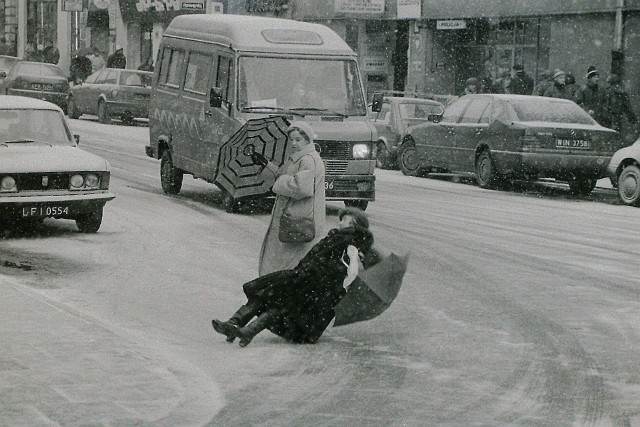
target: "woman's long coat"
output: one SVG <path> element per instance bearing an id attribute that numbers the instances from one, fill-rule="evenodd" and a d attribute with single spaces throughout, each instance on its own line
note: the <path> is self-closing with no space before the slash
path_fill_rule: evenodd
<path id="1" fill-rule="evenodd" d="M 269 327 L 272 332 L 294 342 L 303 343 L 313 343 L 318 340 L 335 315 L 334 307 L 339 303 L 345 293 L 343 282 L 347 274 L 347 267 L 343 261 L 349 263 L 348 256 L 344 255 L 348 246 L 353 245 L 365 253 L 370 250 L 373 240 L 371 233 L 350 227 L 343 229 L 332 229 L 325 238 L 318 242 L 293 270 L 276 271 L 248 282 L 243 287 L 245 294 L 249 300 L 257 299 L 262 303 L 263 311 L 278 307 L 282 314 L 280 320 Z"/>
<path id="2" fill-rule="evenodd" d="M 277 194 L 271 216 L 271 221 L 262 245 L 259 261 L 259 272 L 260 276 L 276 271 L 291 269 L 295 267 L 302 258 L 325 234 L 326 209 L 325 192 L 325 170 L 323 161 L 311 142 L 301 148 L 298 152 L 291 154 L 280 169 L 275 172 L 275 166 L 271 163 L 266 167 L 271 169 L 277 176 L 272 191 Z M 279 233 L 280 219 L 285 211 L 290 214 L 297 217 L 314 218 L 315 228 L 315 237 L 311 242 L 303 243 L 284 243 L 279 241 Z"/>

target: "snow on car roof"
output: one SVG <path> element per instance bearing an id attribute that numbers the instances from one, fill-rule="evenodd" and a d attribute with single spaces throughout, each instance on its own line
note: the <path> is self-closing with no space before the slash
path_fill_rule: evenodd
<path id="1" fill-rule="evenodd" d="M 62 111 L 58 106 L 52 103 L 46 101 L 40 100 L 33 98 L 17 96 L 8 95 L 0 96 L 0 109 L 26 109 L 49 110 Z"/>

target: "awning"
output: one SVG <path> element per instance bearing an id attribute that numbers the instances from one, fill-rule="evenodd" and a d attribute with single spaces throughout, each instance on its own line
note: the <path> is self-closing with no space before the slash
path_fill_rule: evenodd
<path id="1" fill-rule="evenodd" d="M 120 8 L 123 20 L 128 22 L 133 21 L 169 21 L 175 17 L 184 14 L 205 13 L 206 9 L 206 0 L 159 0 L 151 1 L 129 0 L 120 0 Z"/>
<path id="2" fill-rule="evenodd" d="M 491 0 L 423 0 L 422 13 L 423 19 L 451 19 L 532 16 L 593 13 L 604 12 L 616 12 L 618 0 Z M 626 10 L 640 10 L 640 2 L 627 2 Z"/>

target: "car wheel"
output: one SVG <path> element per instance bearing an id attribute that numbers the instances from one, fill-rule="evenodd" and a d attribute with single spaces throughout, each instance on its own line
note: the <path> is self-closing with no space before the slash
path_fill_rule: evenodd
<path id="1" fill-rule="evenodd" d="M 495 168 L 494 163 L 489 150 L 485 150 L 477 157 L 475 166 L 476 172 L 476 181 L 481 188 L 490 189 L 494 189 L 498 188 L 500 181 Z"/>
<path id="2" fill-rule="evenodd" d="M 162 155 L 161 160 L 161 185 L 164 192 L 168 194 L 178 194 L 181 188 L 183 180 L 183 171 L 173 165 L 170 150 L 165 150 Z"/>
<path id="3" fill-rule="evenodd" d="M 344 203 L 346 207 L 354 207 L 364 211 L 367 209 L 368 205 L 368 201 L 362 200 L 345 200 Z"/>
<path id="4" fill-rule="evenodd" d="M 640 168 L 636 165 L 629 165 L 623 169 L 618 178 L 618 195 L 623 204 L 631 206 L 640 206 Z"/>
<path id="5" fill-rule="evenodd" d="M 596 179 L 580 177 L 576 177 L 569 179 L 568 183 L 571 193 L 584 196 L 588 195 L 592 192 L 596 185 L 597 180 Z"/>
<path id="6" fill-rule="evenodd" d="M 103 209 L 101 208 L 94 212 L 76 217 L 75 221 L 78 228 L 80 232 L 85 233 L 96 233 L 99 229 L 101 225 L 103 214 Z"/>
<path id="7" fill-rule="evenodd" d="M 106 102 L 102 100 L 98 103 L 97 113 L 99 120 L 100 123 L 106 124 L 110 123 L 110 119 L 108 114 Z"/>
<path id="8" fill-rule="evenodd" d="M 421 172 L 421 167 L 417 155 L 417 151 L 413 142 L 406 142 L 401 146 L 399 150 L 398 157 L 400 168 L 403 174 L 409 176 L 419 176 Z"/>
<path id="9" fill-rule="evenodd" d="M 68 117 L 73 119 L 77 119 L 81 116 L 80 115 L 75 104 L 75 102 L 73 98 L 71 98 L 73 97 L 69 98 L 67 109 L 67 113 Z"/>
<path id="10" fill-rule="evenodd" d="M 389 169 L 391 165 L 390 156 L 388 151 L 384 142 L 380 141 L 377 145 L 377 150 L 376 167 L 380 169 Z"/>

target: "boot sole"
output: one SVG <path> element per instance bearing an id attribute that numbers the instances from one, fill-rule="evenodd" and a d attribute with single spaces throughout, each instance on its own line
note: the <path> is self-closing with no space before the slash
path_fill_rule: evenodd
<path id="1" fill-rule="evenodd" d="M 232 342 L 236 338 L 236 334 L 237 328 L 233 326 L 220 321 L 216 319 L 212 319 L 212 325 L 215 331 L 227 337 L 227 341 Z"/>

